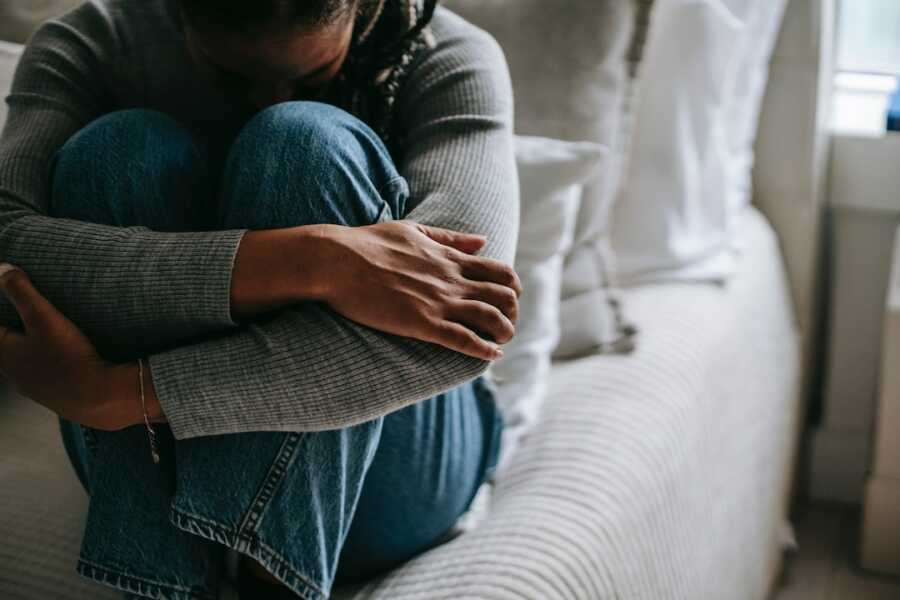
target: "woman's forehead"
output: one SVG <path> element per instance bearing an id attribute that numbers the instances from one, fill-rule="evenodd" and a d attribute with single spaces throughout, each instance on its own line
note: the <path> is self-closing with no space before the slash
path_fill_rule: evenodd
<path id="1" fill-rule="evenodd" d="M 219 30 L 199 31 L 188 28 L 187 34 L 188 42 L 201 57 L 221 69 L 262 78 L 299 78 L 307 76 L 324 67 L 331 64 L 344 55 L 352 37 L 353 19 L 343 22 L 313 27 L 296 28 L 285 31 L 232 32 Z"/>

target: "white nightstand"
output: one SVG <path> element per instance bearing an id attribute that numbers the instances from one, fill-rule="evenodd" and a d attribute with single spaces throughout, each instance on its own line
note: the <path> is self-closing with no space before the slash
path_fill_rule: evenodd
<path id="1" fill-rule="evenodd" d="M 871 472 L 866 484 L 860 560 L 863 567 L 871 570 L 900 575 L 900 228 L 896 234 L 886 306 L 880 389 L 876 423 L 876 438 Z"/>

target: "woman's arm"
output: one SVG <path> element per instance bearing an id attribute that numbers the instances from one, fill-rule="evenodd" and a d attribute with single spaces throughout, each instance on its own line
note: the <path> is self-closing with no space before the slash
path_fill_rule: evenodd
<path id="1" fill-rule="evenodd" d="M 112 227 L 49 217 L 54 156 L 72 135 L 117 106 L 114 56 L 120 51 L 112 26 L 96 5 L 86 4 L 70 15 L 42 26 L 29 44 L 19 64 L 9 101 L 10 113 L 0 140 L 0 258 L 24 269 L 46 297 L 84 330 L 101 348 L 127 349 L 136 355 L 202 334 L 218 331 L 234 326 L 233 320 L 245 319 L 316 296 L 320 285 L 300 260 L 310 232 L 303 228 L 251 232 L 231 231 L 208 233 L 159 233 L 140 228 Z M 13 325 L 17 318 L 9 303 L 0 301 L 0 324 Z M 90 205 L 92 197 L 77 200 Z"/>
<path id="2" fill-rule="evenodd" d="M 341 428 L 379 417 L 468 381 L 484 372 L 488 363 L 431 344 L 385 334 L 349 321 L 320 305 L 292 308 L 264 321 L 258 321 L 233 334 L 160 353 L 150 358 L 154 386 L 163 410 L 177 438 L 267 430 L 324 430 Z M 409 217 L 421 223 L 484 235 L 489 239 L 485 255 L 512 262 L 518 225 L 518 188 L 513 149 L 511 84 L 502 51 L 490 37 L 453 18 L 435 50 L 415 69 L 396 110 L 404 117 L 408 151 L 399 168 L 410 182 L 416 206 Z"/>
<path id="3" fill-rule="evenodd" d="M 204 236 L 157 234 L 141 229 L 124 230 L 46 218 L 51 153 L 94 116 L 108 109 L 98 75 L 77 85 L 71 60 L 98 68 L 91 60 L 91 44 L 98 43 L 96 31 L 89 42 L 59 23 L 53 37 L 66 40 L 67 50 L 61 51 L 58 39 L 51 44 L 32 43 L 11 97 L 12 118 L 0 145 L 0 252 L 27 271 L 46 295 L 97 341 L 132 343 L 156 336 L 184 337 L 232 323 L 228 306 L 232 261 L 243 231 Z M 255 323 L 231 335 L 152 356 L 154 388 L 178 437 L 260 430 L 311 430 L 341 427 L 378 417 L 459 384 L 483 372 L 487 363 L 426 343 L 385 334 L 351 322 L 318 305 L 307 305 Z M 461 24 L 417 68 L 397 109 L 404 119 L 409 151 L 400 168 L 412 186 L 416 207 L 410 217 L 421 222 L 488 236 L 487 255 L 510 262 L 518 223 L 517 183 L 512 150 L 510 83 L 501 51 L 489 37 Z M 121 385 L 133 385 L 131 373 Z"/>
<path id="4" fill-rule="evenodd" d="M 234 325 L 229 304 L 232 264 L 244 231 L 181 234 L 159 233 L 140 228 L 117 228 L 49 217 L 53 158 L 66 141 L 93 119 L 115 108 L 115 61 L 100 58 L 118 56 L 115 34 L 97 4 L 87 3 L 61 21 L 51 22 L 40 29 L 25 51 L 14 80 L 7 123 L 0 140 L 0 258 L 23 268 L 45 295 L 103 349 L 164 346 L 196 335 L 220 332 Z M 18 324 L 11 305 L 0 301 L 0 324 Z"/>

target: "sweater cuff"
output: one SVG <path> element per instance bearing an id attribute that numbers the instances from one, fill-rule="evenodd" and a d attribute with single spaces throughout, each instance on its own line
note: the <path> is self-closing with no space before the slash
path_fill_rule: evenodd
<path id="1" fill-rule="evenodd" d="M 203 420 L 204 415 L 216 414 L 207 397 L 203 397 L 195 390 L 191 390 L 187 380 L 196 365 L 190 364 L 190 353 L 179 357 L 180 353 L 171 351 L 150 356 L 147 360 L 155 392 L 165 417 L 176 440 L 183 440 L 211 434 Z"/>
<path id="2" fill-rule="evenodd" d="M 197 325 L 202 329 L 235 327 L 236 323 L 232 317 L 231 296 L 232 280 L 236 255 L 246 230 L 214 231 L 208 234 L 194 234 L 188 239 L 176 238 L 176 243 L 183 244 L 183 248 L 175 250 L 173 254 L 189 257 L 184 263 L 175 265 L 170 274 L 171 280 L 165 283 L 166 288 L 178 291 L 183 303 L 178 312 L 184 311 L 179 320 Z"/>

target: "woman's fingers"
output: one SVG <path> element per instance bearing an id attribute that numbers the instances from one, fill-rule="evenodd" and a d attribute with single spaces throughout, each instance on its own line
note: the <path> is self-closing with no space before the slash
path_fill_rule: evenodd
<path id="1" fill-rule="evenodd" d="M 26 329 L 34 328 L 47 322 L 57 315 L 57 311 L 36 289 L 23 271 L 4 262 L 0 267 L 0 291 L 14 306 Z"/>
<path id="2" fill-rule="evenodd" d="M 445 321 L 435 325 L 437 332 L 437 337 L 432 342 L 481 360 L 490 361 L 497 360 L 503 356 L 502 351 L 498 345 L 482 338 L 470 329 L 459 323 Z"/>
<path id="3" fill-rule="evenodd" d="M 500 284 L 484 282 L 472 283 L 470 289 L 466 296 L 467 300 L 475 300 L 495 307 L 513 323 L 516 323 L 518 318 L 518 298 L 516 292 L 511 288 Z"/>
<path id="4" fill-rule="evenodd" d="M 522 292 L 522 286 L 518 276 L 514 270 L 503 262 L 489 258 L 472 256 L 465 258 L 461 264 L 463 275 L 468 279 L 475 281 L 492 282 L 512 289 L 518 298 Z"/>
<path id="5" fill-rule="evenodd" d="M 450 319 L 465 325 L 474 331 L 482 333 L 488 336 L 495 342 L 499 344 L 505 344 L 513 338 L 515 331 L 513 324 L 497 307 L 479 301 L 467 300 L 461 302 L 454 307 L 448 315 Z"/>
<path id="6" fill-rule="evenodd" d="M 434 241 L 442 245 L 451 247 L 467 254 L 473 254 L 483 248 L 488 240 L 484 236 L 472 234 L 468 234 L 445 229 L 432 227 L 419 224 L 418 228 L 427 236 Z"/>

